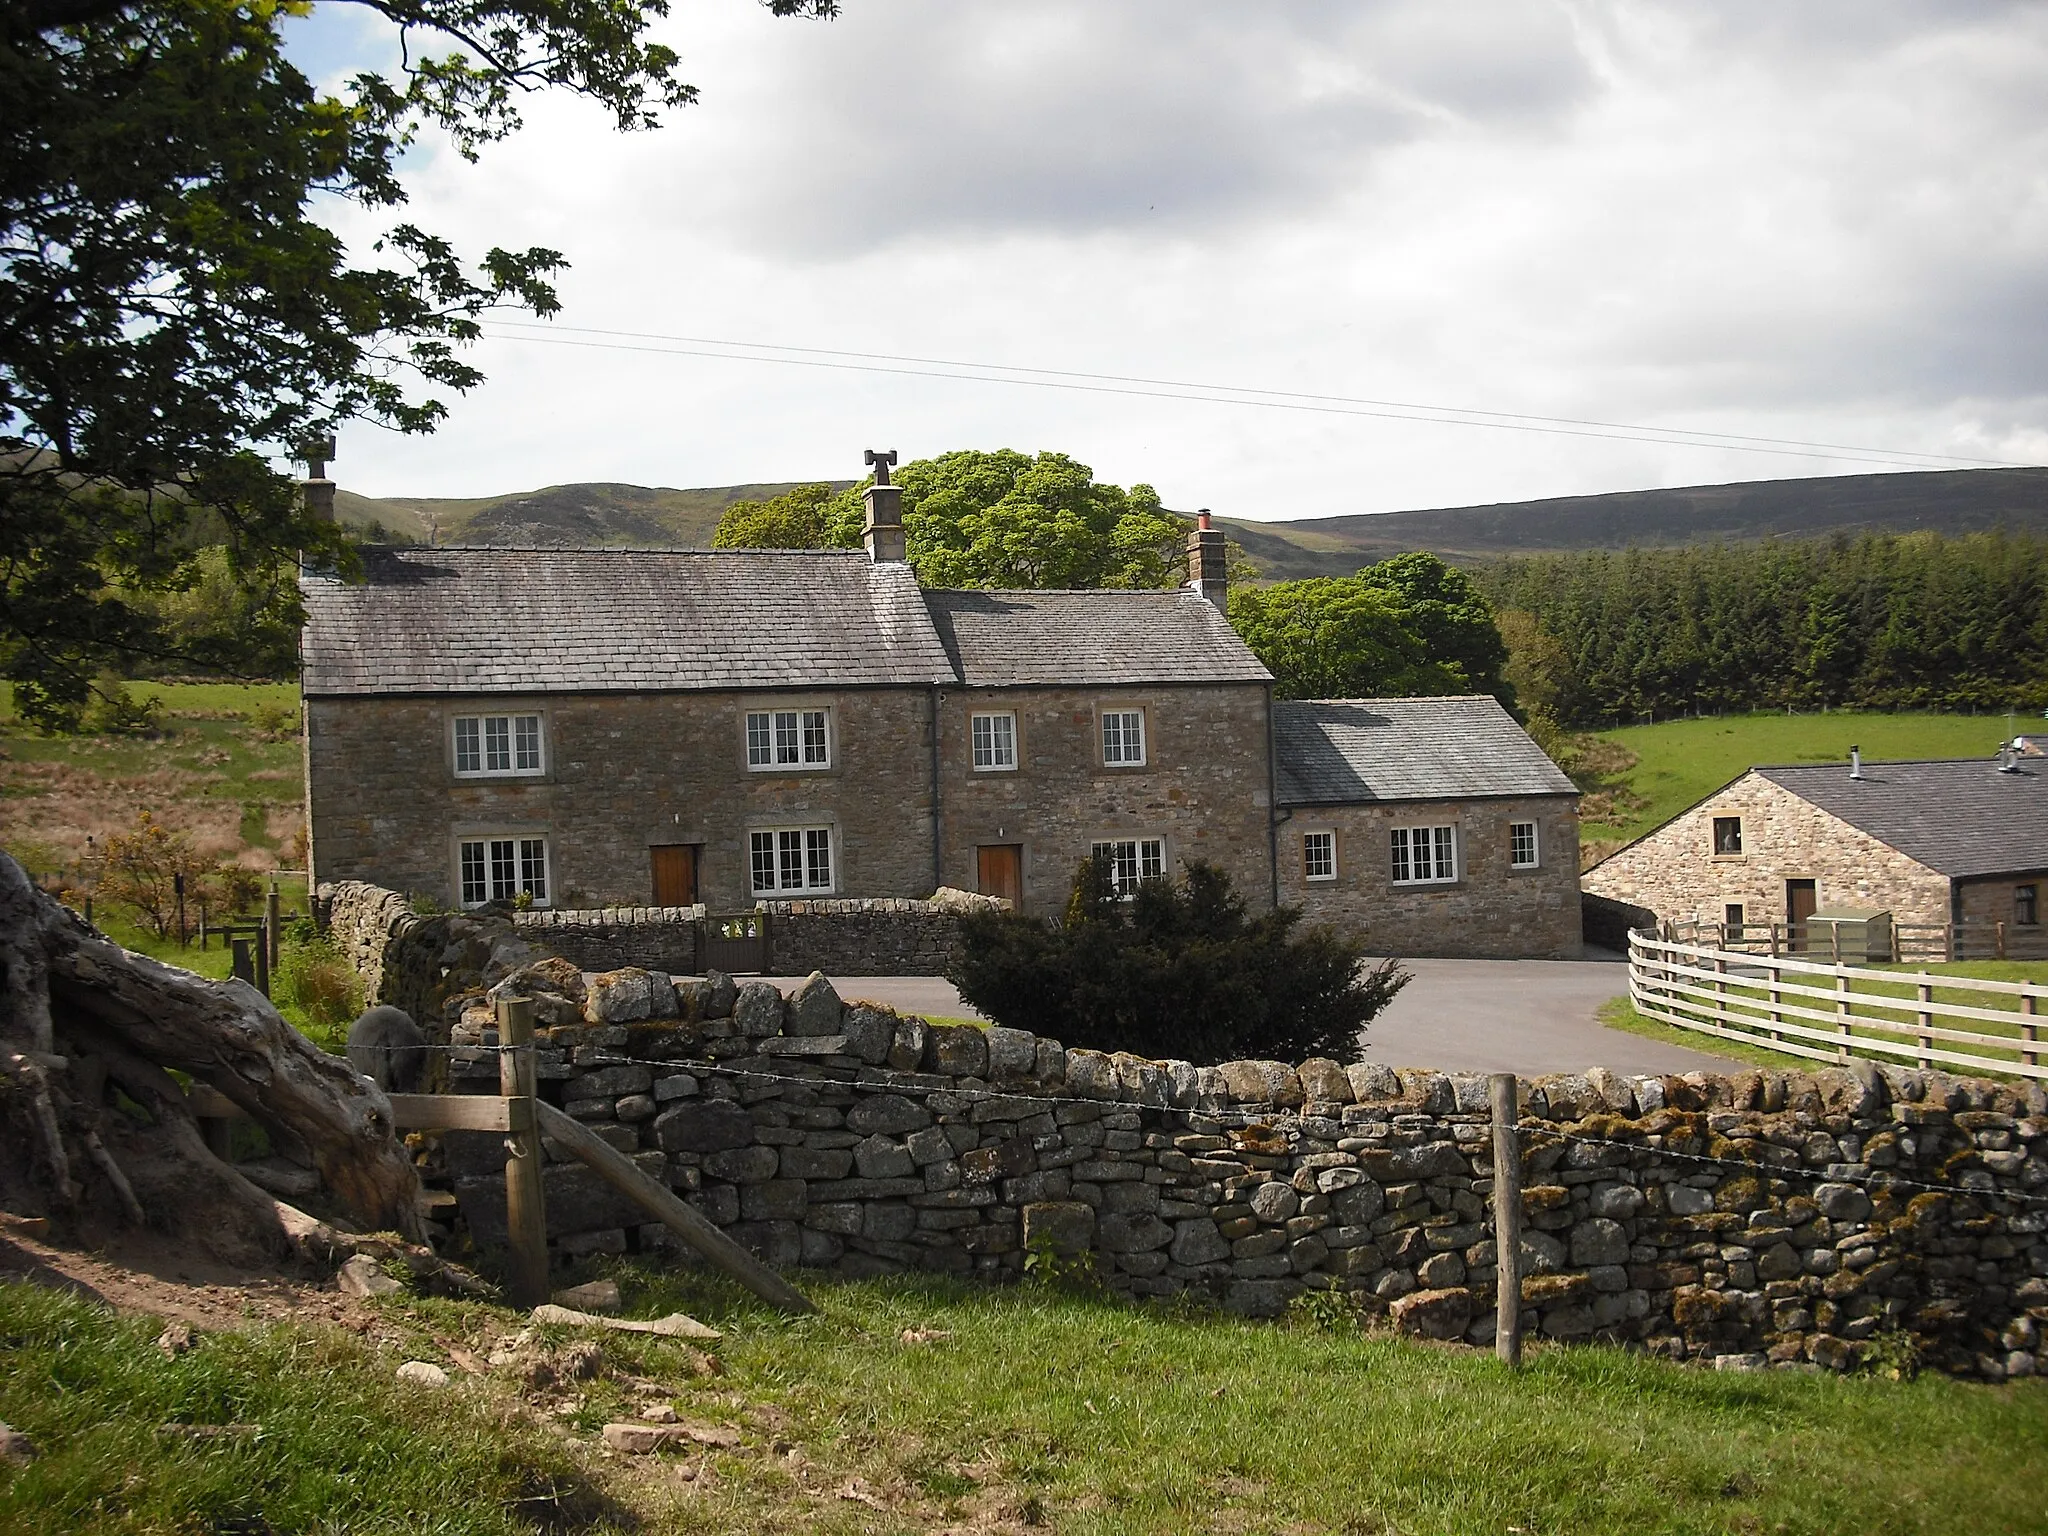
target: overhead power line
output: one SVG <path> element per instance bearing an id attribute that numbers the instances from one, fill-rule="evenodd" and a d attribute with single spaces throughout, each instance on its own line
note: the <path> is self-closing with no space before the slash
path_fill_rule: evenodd
<path id="1" fill-rule="evenodd" d="M 2015 462 L 1991 458 L 1861 446 L 1365 398 L 911 356 L 492 319 L 484 330 L 495 339 L 633 352 L 1139 397 L 1647 443 L 1923 469 L 1952 466 L 2026 467 Z"/>

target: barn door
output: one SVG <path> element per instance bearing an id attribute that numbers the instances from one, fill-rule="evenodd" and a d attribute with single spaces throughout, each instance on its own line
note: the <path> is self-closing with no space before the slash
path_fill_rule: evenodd
<path id="1" fill-rule="evenodd" d="M 978 848 L 978 890 L 982 894 L 1006 899 L 1017 905 L 1021 898 L 1021 845 L 983 845 Z"/>
<path id="2" fill-rule="evenodd" d="M 695 905 L 697 898 L 696 847 L 688 845 L 664 845 L 651 848 L 653 875 L 654 905 L 672 907 Z"/>
<path id="3" fill-rule="evenodd" d="M 1787 879 L 1786 884 L 1786 899 L 1787 921 L 1791 925 L 1790 946 L 1794 951 L 1805 951 L 1808 947 L 1808 925 L 1817 907 L 1817 882 L 1812 879 Z"/>

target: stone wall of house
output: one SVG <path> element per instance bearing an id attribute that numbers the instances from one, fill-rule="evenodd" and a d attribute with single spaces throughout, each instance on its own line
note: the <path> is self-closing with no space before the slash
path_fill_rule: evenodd
<path id="1" fill-rule="evenodd" d="M 1022 849 L 1022 911 L 1058 914 L 1069 897 L 1076 869 L 1099 840 L 1161 838 L 1168 872 L 1185 860 L 1200 859 L 1225 869 L 1240 894 L 1257 909 L 1271 900 L 1272 874 L 1267 828 L 1269 797 L 1267 691 L 1262 683 L 1149 687 L 948 689 L 940 693 L 941 883 L 969 890 L 979 889 L 978 848 L 1008 844 Z M 1014 771 L 975 771 L 972 760 L 970 717 L 991 711 L 1015 715 L 1018 765 Z M 1138 768 L 1103 765 L 1099 716 L 1104 709 L 1135 709 L 1145 714 L 1147 762 Z"/>
<path id="2" fill-rule="evenodd" d="M 888 898 L 757 902 L 753 910 L 765 916 L 769 931 L 767 970 L 776 974 L 805 974 L 818 970 L 837 976 L 942 975 L 959 956 L 959 913 L 996 902 L 953 890 L 931 900 Z M 702 906 L 686 908 L 633 907 L 592 910 L 534 910 L 514 915 L 519 933 L 589 972 L 633 966 L 670 974 L 689 974 L 699 967 L 698 935 L 706 922 L 716 922 Z"/>
<path id="3" fill-rule="evenodd" d="M 677 843 L 696 847 L 700 900 L 719 911 L 752 905 L 748 834 L 777 827 L 826 826 L 834 833 L 837 891 L 917 897 L 932 891 L 929 701 L 924 689 L 852 689 L 812 694 L 713 693 L 308 699 L 306 748 L 311 857 L 319 880 L 362 880 L 455 905 L 458 839 L 492 834 L 547 837 L 554 906 L 632 905 L 652 900 L 652 846 Z M 453 773 L 453 716 L 514 709 L 543 715 L 545 772 L 528 778 L 458 781 Z M 826 707 L 832 713 L 833 761 L 829 770 L 749 771 L 743 722 L 748 708 Z"/>
<path id="4" fill-rule="evenodd" d="M 542 1092 L 771 1262 L 863 1274 L 925 1269 L 1002 1281 L 1020 1273 L 1027 1248 L 1090 1256 L 1109 1285 L 1140 1296 L 1197 1293 L 1241 1313 L 1271 1316 L 1308 1291 L 1343 1291 L 1407 1332 L 1485 1345 L 1495 1328 L 1490 1125 L 1485 1078 L 1371 1064 L 1245 1061 L 1207 1067 L 1073 1049 L 1019 1030 L 937 1026 L 838 998 L 820 976 L 791 994 L 718 976 L 682 981 L 622 970 L 549 1007 L 538 1053 Z M 2033 1373 L 2048 1306 L 2048 1106 L 2042 1091 L 1855 1064 L 1853 1069 L 1625 1078 L 1603 1071 L 1522 1082 L 1524 1327 L 1548 1339 L 1604 1341 L 1725 1368 L 1850 1367 L 1872 1349 L 1991 1379 Z M 672 1250 L 668 1234 L 555 1149 L 544 1176 L 552 1235 L 563 1253 Z M 477 1241 L 503 1242 L 502 1137 L 449 1132 L 441 1168 Z M 494 1092 L 499 1074 L 487 1011 L 463 1017 L 452 1053 L 456 1085 Z"/>
<path id="5" fill-rule="evenodd" d="M 1588 892 L 1581 892 L 1581 909 L 1583 935 L 1586 943 L 1622 953 L 1627 953 L 1630 931 L 1639 928 L 1655 928 L 1659 920 L 1656 913 L 1644 908 L 1598 896 Z"/>
<path id="6" fill-rule="evenodd" d="M 1885 909 L 1900 923 L 1943 923 L 1949 919 L 1948 879 L 1752 772 L 1593 867 L 1580 878 L 1583 889 L 1595 895 L 1649 909 L 1665 921 L 1723 922 L 1726 904 L 1742 903 L 1747 924 L 1787 921 L 1786 880 L 1814 879 L 1819 907 L 1849 906 Z M 1730 815 L 1741 818 L 1743 852 L 1733 857 L 1714 854 L 1713 820 Z"/>
<path id="7" fill-rule="evenodd" d="M 1578 821 L 1574 797 L 1550 797 L 1296 808 L 1279 829 L 1282 901 L 1304 908 L 1308 918 L 1357 934 L 1373 953 L 1413 956 L 1576 958 L 1581 950 L 1583 930 L 1578 875 Z M 1396 827 L 1446 825 L 1458 827 L 1459 880 L 1437 885 L 1395 885 L 1392 880 L 1390 831 Z M 1336 878 L 1310 881 L 1304 871 L 1304 834 L 1332 830 L 1336 836 Z M 1510 868 L 1509 823 L 1529 821 L 1537 823 L 1539 866 L 1526 870 Z"/>
<path id="8" fill-rule="evenodd" d="M 315 920 L 363 981 L 367 1005 L 389 1004 L 401 1008 L 435 1040 L 449 1039 L 448 1004 L 532 962 L 536 953 L 501 915 L 486 913 L 418 914 L 395 892 L 358 881 L 317 885 L 312 903 Z"/>
<path id="9" fill-rule="evenodd" d="M 1955 892 L 1957 914 L 1965 925 L 1962 938 L 1963 953 L 1970 957 L 1981 957 L 1994 954 L 2000 941 L 1994 925 L 2004 923 L 2003 945 L 2008 959 L 2035 959 L 2048 956 L 2048 927 L 2040 921 L 2048 912 L 2048 874 L 2021 877 L 2007 876 L 1956 882 Z M 2033 924 L 2020 923 L 2022 911 L 2015 894 L 2024 885 L 2034 887 Z"/>

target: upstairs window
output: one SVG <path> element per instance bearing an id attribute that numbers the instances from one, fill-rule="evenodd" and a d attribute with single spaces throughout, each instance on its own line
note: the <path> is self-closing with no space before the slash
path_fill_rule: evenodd
<path id="1" fill-rule="evenodd" d="M 459 844 L 461 903 L 470 908 L 494 901 L 515 901 L 524 894 L 534 905 L 547 905 L 549 893 L 547 844 L 545 838 L 527 837 L 464 839 Z"/>
<path id="2" fill-rule="evenodd" d="M 1529 822 L 1510 822 L 1510 862 L 1512 868 L 1521 869 L 1536 868 L 1539 863 L 1537 823 Z"/>
<path id="3" fill-rule="evenodd" d="M 1391 877 L 1394 884 L 1451 882 L 1457 880 L 1456 840 L 1454 827 L 1446 825 L 1391 829 Z"/>
<path id="4" fill-rule="evenodd" d="M 1740 856 L 1743 852 L 1742 824 L 1740 817 L 1714 817 L 1712 822 L 1714 855 L 1719 856 Z"/>
<path id="5" fill-rule="evenodd" d="M 1128 898 L 1143 880 L 1164 878 L 1163 840 L 1156 838 L 1133 839 L 1100 841 L 1093 844 L 1092 855 L 1107 867 L 1112 885 L 1119 895 Z"/>
<path id="6" fill-rule="evenodd" d="M 830 766 L 830 738 L 828 712 L 822 708 L 749 712 L 746 716 L 747 757 L 749 769 L 820 768 Z"/>
<path id="7" fill-rule="evenodd" d="M 457 776 L 477 777 L 541 773 L 543 768 L 542 725 L 539 714 L 456 716 L 454 720 L 455 768 Z"/>
<path id="8" fill-rule="evenodd" d="M 972 760 L 975 771 L 1008 771 L 1017 768 L 1016 731 L 1015 715 L 1010 713 L 971 715 Z"/>
<path id="9" fill-rule="evenodd" d="M 829 892 L 834 882 L 832 836 L 829 828 L 815 827 L 757 831 L 750 834 L 750 861 L 753 893 L 757 896 Z"/>
<path id="10" fill-rule="evenodd" d="M 1305 879 L 1312 881 L 1329 881 L 1336 877 L 1335 835 L 1333 831 L 1311 831 L 1303 834 L 1303 862 Z"/>
<path id="11" fill-rule="evenodd" d="M 1144 717 L 1142 710 L 1105 711 L 1101 714 L 1102 760 L 1106 766 L 1142 766 L 1146 763 Z"/>

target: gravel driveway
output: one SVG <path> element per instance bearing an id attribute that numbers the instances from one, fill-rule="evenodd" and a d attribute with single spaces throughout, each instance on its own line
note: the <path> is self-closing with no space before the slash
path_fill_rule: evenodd
<path id="1" fill-rule="evenodd" d="M 1589 949 L 1594 958 L 1578 961 L 1411 960 L 1404 962 L 1415 977 L 1367 1032 L 1366 1058 L 1393 1066 L 1417 1066 L 1456 1071 L 1511 1071 L 1530 1076 L 1602 1066 L 1624 1073 L 1653 1074 L 1727 1070 L 1727 1059 L 1606 1028 L 1595 1017 L 1599 1005 L 1626 992 L 1626 966 L 1620 956 Z M 944 979 L 919 977 L 834 977 L 841 997 L 887 1003 L 908 1014 L 977 1017 Z M 803 978 L 767 978 L 787 990 Z"/>

